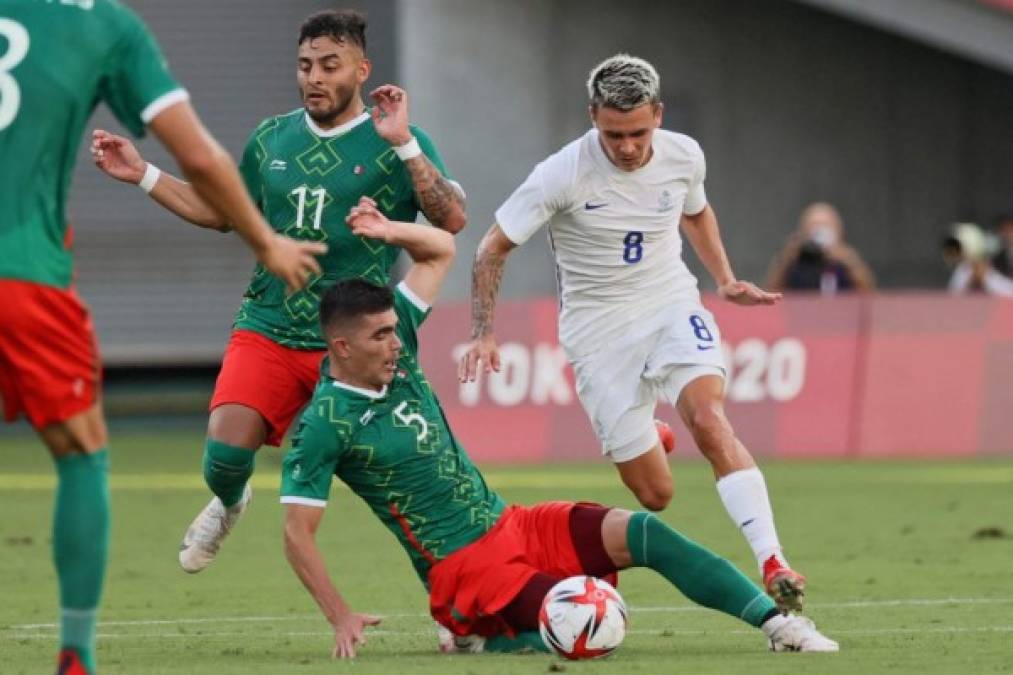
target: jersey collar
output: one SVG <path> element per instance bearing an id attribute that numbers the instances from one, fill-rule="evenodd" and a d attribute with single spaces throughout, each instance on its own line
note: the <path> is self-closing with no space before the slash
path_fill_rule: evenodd
<path id="1" fill-rule="evenodd" d="M 374 400 L 382 398 L 387 395 L 388 386 L 384 385 L 380 391 L 375 391 L 354 386 L 335 379 L 336 380 L 332 380 L 334 386 L 354 393 Z"/>
<path id="2" fill-rule="evenodd" d="M 363 111 L 360 115 L 345 123 L 331 129 L 325 130 L 320 128 L 310 116 L 304 110 L 304 118 L 308 128 L 316 135 L 320 137 L 329 138 L 344 134 L 361 124 L 370 118 L 370 113 L 368 109 Z"/>

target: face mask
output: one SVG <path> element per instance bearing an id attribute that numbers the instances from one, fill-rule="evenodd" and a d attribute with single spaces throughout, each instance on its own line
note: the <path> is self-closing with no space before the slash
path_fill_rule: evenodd
<path id="1" fill-rule="evenodd" d="M 824 249 L 831 247 L 838 242 L 838 237 L 834 227 L 827 225 L 817 225 L 813 230 L 810 236 L 811 241 Z"/>

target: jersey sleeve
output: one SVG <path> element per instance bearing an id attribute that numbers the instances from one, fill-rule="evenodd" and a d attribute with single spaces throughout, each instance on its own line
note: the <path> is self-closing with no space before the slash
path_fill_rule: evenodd
<path id="1" fill-rule="evenodd" d="M 697 155 L 695 165 L 695 170 L 690 182 L 687 192 L 684 204 L 683 213 L 690 216 L 698 214 L 707 206 L 707 199 L 704 187 L 704 181 L 706 173 L 706 161 L 702 150 L 697 144 L 696 149 Z"/>
<path id="2" fill-rule="evenodd" d="M 572 186 L 575 167 L 571 153 L 564 149 L 537 165 L 528 177 L 499 208 L 495 213 L 496 221 L 509 240 L 518 245 L 522 244 L 551 219 L 554 214 L 568 207 L 571 200 L 569 194 Z"/>
<path id="3" fill-rule="evenodd" d="M 449 178 L 445 165 L 435 145 L 427 133 L 420 128 L 414 126 L 410 126 L 410 130 L 418 142 L 423 153 L 433 164 L 443 176 Z"/>
<path id="4" fill-rule="evenodd" d="M 464 195 L 465 193 L 462 186 L 448 174 L 446 167 L 435 145 L 429 136 L 421 129 L 412 125 L 410 128 L 418 143 L 423 153 L 433 164 L 443 177 L 449 181 Z M 418 202 L 417 194 L 413 194 L 413 198 L 417 210 L 421 211 L 421 206 Z"/>
<path id="5" fill-rule="evenodd" d="M 165 109 L 181 101 L 188 100 L 189 95 L 177 82 L 170 73 L 167 63 L 153 35 L 140 18 L 130 10 L 124 8 L 119 40 L 111 51 L 107 61 L 108 65 L 100 87 L 101 96 L 121 123 L 137 136 L 143 136 L 146 125 Z"/>
<path id="6" fill-rule="evenodd" d="M 327 504 L 332 480 L 348 441 L 351 425 L 340 420 L 334 413 L 337 402 L 329 397 L 314 400 L 302 415 L 297 431 L 293 438 L 293 446 L 283 460 L 281 475 L 281 503 L 299 504 L 324 508 Z"/>
<path id="7" fill-rule="evenodd" d="M 399 339 L 412 354 L 418 354 L 418 340 L 417 333 L 421 325 L 431 312 L 431 306 L 415 294 L 403 280 L 395 289 L 394 298 L 395 309 L 398 319 L 396 332 Z"/>

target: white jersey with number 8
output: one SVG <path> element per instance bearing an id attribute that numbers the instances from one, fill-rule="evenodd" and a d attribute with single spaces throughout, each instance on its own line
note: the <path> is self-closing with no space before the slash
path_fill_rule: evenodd
<path id="1" fill-rule="evenodd" d="M 651 316 L 666 305 L 689 300 L 699 302 L 698 282 L 683 262 L 679 222 L 682 214 L 695 215 L 708 205 L 704 189 L 705 158 L 698 144 L 688 136 L 660 129 L 653 134 L 653 155 L 644 167 L 629 173 L 615 167 L 603 152 L 596 128 L 537 165 L 526 180 L 495 213 L 497 222 L 508 239 L 520 245 L 546 224 L 557 267 L 561 307 L 559 322 L 559 339 L 571 360 L 585 356 L 627 332 L 631 323 Z"/>

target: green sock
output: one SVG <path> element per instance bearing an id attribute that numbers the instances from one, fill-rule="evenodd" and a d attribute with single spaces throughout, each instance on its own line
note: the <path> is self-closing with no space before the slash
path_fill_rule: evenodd
<path id="1" fill-rule="evenodd" d="M 496 653 L 545 652 L 549 652 L 538 631 L 518 632 L 513 639 L 503 634 L 486 639 L 484 651 Z"/>
<path id="2" fill-rule="evenodd" d="M 207 438 L 203 458 L 203 468 L 206 484 L 221 500 L 226 507 L 230 507 L 238 503 L 242 496 L 245 485 L 253 473 L 256 453 L 252 450 L 231 445 Z"/>
<path id="3" fill-rule="evenodd" d="M 688 598 L 697 604 L 724 612 L 757 627 L 776 613 L 775 603 L 764 592 L 728 561 L 687 538 L 668 526 L 651 513 L 637 511 L 630 519 L 627 534 L 627 542 L 634 566 L 647 567 L 660 573 Z"/>
<path id="4" fill-rule="evenodd" d="M 59 581 L 61 614 L 61 646 L 74 648 L 89 672 L 95 672 L 95 629 L 108 552 L 110 511 L 108 481 L 108 452 L 103 449 L 93 454 L 73 454 L 55 459 L 58 478 L 53 523 L 53 557 Z"/>

